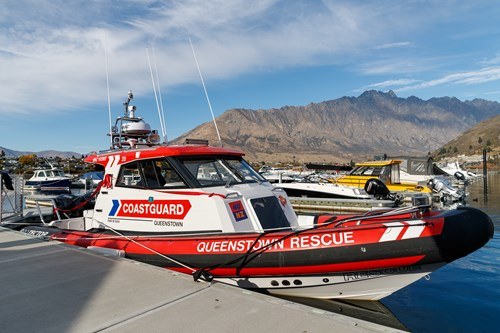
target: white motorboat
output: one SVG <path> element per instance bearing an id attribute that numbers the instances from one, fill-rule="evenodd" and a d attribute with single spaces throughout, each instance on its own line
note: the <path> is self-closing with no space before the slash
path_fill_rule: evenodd
<path id="1" fill-rule="evenodd" d="M 454 177 L 459 180 L 470 180 L 474 179 L 478 177 L 476 174 L 466 170 L 461 167 L 459 163 L 457 161 L 453 162 L 449 162 L 444 165 L 439 167 L 449 175 Z"/>
<path id="2" fill-rule="evenodd" d="M 263 167 L 259 169 L 259 173 L 267 180 L 271 183 L 286 183 L 295 182 L 313 173 L 312 171 L 299 171 L 291 169 L 278 168 L 274 167 Z"/>
<path id="3" fill-rule="evenodd" d="M 65 176 L 63 171 L 53 167 L 49 169 L 43 169 L 35 170 L 33 176 L 28 180 L 26 182 L 24 187 L 28 190 L 55 191 L 69 191 L 71 180 L 69 177 Z"/>
<path id="4" fill-rule="evenodd" d="M 90 182 L 94 187 L 98 185 L 103 179 L 104 175 L 104 172 L 101 172 L 95 171 L 93 172 L 88 172 L 84 174 L 79 178 L 78 177 L 78 181 L 84 185 L 86 185 Z"/>
<path id="5" fill-rule="evenodd" d="M 313 182 L 301 181 L 303 182 L 281 183 L 274 183 L 273 185 L 284 190 L 288 196 L 293 197 L 329 198 L 356 199 L 373 199 L 373 197 L 367 193 L 364 189 L 351 187 L 339 184 L 328 182 Z"/>

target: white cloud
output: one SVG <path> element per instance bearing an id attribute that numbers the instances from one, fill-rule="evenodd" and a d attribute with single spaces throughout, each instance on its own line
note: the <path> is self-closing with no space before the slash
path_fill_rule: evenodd
<path id="1" fill-rule="evenodd" d="M 488 82 L 496 80 L 500 80 L 500 67 L 496 67 L 492 68 L 486 68 L 475 71 L 466 72 L 450 74 L 440 78 L 419 83 L 415 85 L 408 85 L 408 86 L 396 89 L 395 91 L 402 91 L 423 89 L 442 85 L 453 84 L 457 85 L 462 84 L 468 85 L 477 84 Z"/>
<path id="2" fill-rule="evenodd" d="M 374 49 L 383 49 L 398 48 L 410 46 L 412 46 L 416 43 L 412 42 L 407 41 L 403 42 L 397 42 L 384 44 L 377 46 L 374 47 Z"/>
<path id="3" fill-rule="evenodd" d="M 419 82 L 418 80 L 410 79 L 398 79 L 394 80 L 389 80 L 365 86 L 360 89 L 355 91 L 362 91 L 374 89 L 380 89 L 389 88 L 394 89 L 397 87 L 403 86 L 407 86 Z"/>
<path id="4" fill-rule="evenodd" d="M 145 47 L 155 45 L 160 73 L 166 86 L 197 80 L 192 56 L 187 41 L 192 36 L 205 75 L 209 77 L 227 78 L 245 72 L 315 62 L 317 57 L 357 43 L 356 27 L 343 28 L 334 23 L 331 18 L 344 18 L 343 22 L 355 18 L 346 18 L 343 11 L 326 15 L 320 11 L 312 10 L 300 17 L 294 9 L 300 10 L 300 4 L 270 0 L 252 1 L 251 5 L 246 1 L 214 1 L 184 1 L 165 2 L 131 1 L 110 2 L 104 1 L 79 1 L 75 2 L 57 1 L 24 1 L 2 5 L 4 17 L 0 21 L 0 67 L 4 81 L 8 83 L 0 97 L 1 113 L 14 109 L 18 112 L 53 112 L 99 102 L 105 93 L 104 46 L 108 51 L 111 88 L 115 91 L 129 90 L 131 81 L 138 92 L 151 90 Z"/>
<path id="5" fill-rule="evenodd" d="M 425 21 L 444 15 L 452 16 L 455 6 L 440 2 L 431 2 L 424 6 L 419 2 L 396 4 L 392 1 L 362 2 L 324 0 L 320 1 L 240 0 L 227 1 L 220 0 L 157 1 L 149 0 L 108 1 L 100 0 L 19 0 L 0 3 L 0 73 L 5 84 L 0 95 L 0 112 L 66 112 L 106 101 L 104 46 L 108 54 L 111 96 L 119 96 L 132 87 L 137 94 L 152 91 L 145 49 L 154 45 L 163 91 L 182 83 L 199 82 L 187 37 L 192 38 L 204 76 L 208 78 L 231 78 L 246 73 L 272 70 L 294 66 L 362 63 L 358 67 L 363 75 L 377 75 L 391 73 L 413 73 L 432 68 L 432 64 L 416 58 L 378 60 L 384 53 L 377 53 L 378 59 L 371 53 L 410 48 L 416 44 L 405 36 L 409 33 L 426 26 Z M 477 80 L 496 79 L 499 73 L 485 72 L 481 78 L 473 76 L 458 78 L 453 82 L 473 83 Z M 417 87 L 426 84 L 408 81 L 392 82 Z M 379 86 L 389 86 L 389 80 Z"/>

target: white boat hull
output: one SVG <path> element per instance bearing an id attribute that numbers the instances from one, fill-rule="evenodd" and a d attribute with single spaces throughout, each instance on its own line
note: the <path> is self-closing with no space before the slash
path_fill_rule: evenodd
<path id="1" fill-rule="evenodd" d="M 288 196 L 295 197 L 299 197 L 303 196 L 315 198 L 336 198 L 359 199 L 373 199 L 373 197 L 369 195 L 362 189 L 355 188 L 331 183 L 280 183 L 273 185 L 286 191 Z"/>
<path id="2" fill-rule="evenodd" d="M 243 278 L 236 279 L 234 278 L 217 278 L 213 280 L 248 289 L 260 289 L 276 295 L 311 298 L 330 299 L 380 300 L 426 276 L 444 265 L 444 263 L 436 264 L 411 266 L 385 269 L 377 269 L 366 271 L 341 273 L 312 276 L 263 277 Z"/>

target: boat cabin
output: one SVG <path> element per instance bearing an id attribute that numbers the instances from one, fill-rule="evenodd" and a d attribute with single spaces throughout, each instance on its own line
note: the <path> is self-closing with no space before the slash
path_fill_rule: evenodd
<path id="1" fill-rule="evenodd" d="M 62 170 L 54 169 L 45 169 L 41 170 L 35 170 L 33 175 L 32 178 L 33 179 L 47 180 L 48 178 L 61 177 L 65 177 L 65 176 Z"/>
<path id="2" fill-rule="evenodd" d="M 336 179 L 337 183 L 360 188 L 363 188 L 368 180 L 374 178 L 380 179 L 388 187 L 391 192 L 405 191 L 428 192 L 432 191 L 424 185 L 418 185 L 414 183 L 401 182 L 401 174 L 400 165 L 402 161 L 400 160 L 390 159 L 392 160 L 361 162 L 363 163 L 356 163 L 355 168 L 346 175 L 344 175 Z"/>
<path id="3" fill-rule="evenodd" d="M 124 107 L 124 116 L 118 117 L 112 129 L 110 150 L 86 156 L 85 162 L 105 167 L 104 178 L 99 187 L 94 209 L 84 211 L 82 218 L 57 221 L 59 227 L 76 230 L 106 229 L 126 233 L 180 234 L 234 232 L 263 232 L 269 230 L 285 230 L 298 226 L 298 221 L 286 194 L 282 189 L 275 188 L 243 159 L 243 151 L 226 148 L 209 146 L 206 140 L 186 140 L 185 145 L 169 145 L 160 142 L 161 138 L 142 118 L 136 116 L 136 106 L 129 105 L 134 95 L 129 91 Z"/>
<path id="4" fill-rule="evenodd" d="M 95 228 L 111 228 L 123 232 L 139 230 L 146 233 L 207 232 L 251 232 L 294 227 L 298 225 L 297 218 L 284 191 L 274 187 L 253 169 L 243 158 L 243 153 L 231 149 L 198 145 L 174 146 L 159 145 L 152 147 L 115 151 L 87 156 L 86 162 L 97 164 L 105 167 L 105 177 L 93 210 L 84 212 L 82 229 L 87 230 Z"/>

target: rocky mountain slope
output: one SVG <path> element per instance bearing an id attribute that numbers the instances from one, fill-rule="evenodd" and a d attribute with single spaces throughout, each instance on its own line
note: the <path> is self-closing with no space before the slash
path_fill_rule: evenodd
<path id="1" fill-rule="evenodd" d="M 406 98 L 399 98 L 391 90 L 387 93 L 372 90 L 365 92 L 357 97 L 344 97 L 334 100 L 310 104 L 306 106 L 286 106 L 279 109 L 262 110 L 230 109 L 217 118 L 217 122 L 224 146 L 240 148 L 247 153 L 247 159 L 254 161 L 283 162 L 295 160 L 301 162 L 342 162 L 370 158 L 374 155 L 424 155 L 442 146 L 479 122 L 500 114 L 500 103 L 477 99 L 463 102 L 455 98 L 446 97 L 430 99 L 426 101 L 413 96 Z M 215 128 L 212 122 L 207 122 L 184 134 L 173 141 L 180 144 L 186 138 L 209 139 L 212 145 L 218 144 Z"/>
<path id="2" fill-rule="evenodd" d="M 439 149 L 434 151 L 432 155 L 439 157 L 447 157 L 459 155 L 467 155 L 482 154 L 483 149 L 486 149 L 490 155 L 500 155 L 500 115 L 497 115 L 482 122 L 467 130 L 459 136 L 448 142 Z"/>

